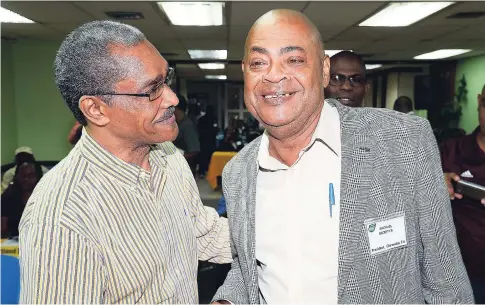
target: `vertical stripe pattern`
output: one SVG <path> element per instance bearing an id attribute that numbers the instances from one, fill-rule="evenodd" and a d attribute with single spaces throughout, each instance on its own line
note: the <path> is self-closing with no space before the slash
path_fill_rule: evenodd
<path id="1" fill-rule="evenodd" d="M 20 225 L 21 303 L 198 303 L 196 278 L 198 259 L 221 263 L 232 262 L 227 219 L 218 217 L 216 210 L 202 206 L 196 184 L 184 158 L 170 142 L 153 146 L 150 156 L 151 173 L 120 160 L 102 148 L 86 132 L 71 153 L 44 177 L 34 191 L 25 210 Z"/>

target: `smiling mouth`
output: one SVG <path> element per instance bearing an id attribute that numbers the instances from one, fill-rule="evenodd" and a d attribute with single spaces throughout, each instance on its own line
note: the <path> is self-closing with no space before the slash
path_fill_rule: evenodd
<path id="1" fill-rule="evenodd" d="M 353 100 L 349 98 L 335 98 L 340 102 L 349 102 Z"/>
<path id="2" fill-rule="evenodd" d="M 284 97 L 288 97 L 293 95 L 296 93 L 292 92 L 294 93 L 279 93 L 271 95 L 264 95 L 262 96 L 266 99 L 275 99 Z"/>

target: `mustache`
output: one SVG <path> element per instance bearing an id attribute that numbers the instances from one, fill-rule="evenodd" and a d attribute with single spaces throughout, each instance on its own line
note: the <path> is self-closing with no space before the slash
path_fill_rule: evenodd
<path id="1" fill-rule="evenodd" d="M 175 108 L 174 106 L 170 106 L 170 108 L 169 106 L 163 116 L 158 120 L 161 121 L 168 119 L 173 116 L 174 112 L 175 112 Z"/>

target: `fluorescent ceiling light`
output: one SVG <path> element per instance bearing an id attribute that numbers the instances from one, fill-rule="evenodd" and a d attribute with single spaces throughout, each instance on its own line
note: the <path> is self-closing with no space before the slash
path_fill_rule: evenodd
<path id="1" fill-rule="evenodd" d="M 16 13 L 6 9 L 2 7 L 0 7 L 0 19 L 1 23 L 33 23 L 35 22 L 22 16 Z"/>
<path id="2" fill-rule="evenodd" d="M 215 70 L 223 69 L 225 68 L 225 64 L 221 63 L 199 63 L 198 65 L 200 69 Z"/>
<path id="3" fill-rule="evenodd" d="M 431 59 L 441 59 L 450 57 L 466 53 L 471 51 L 471 49 L 441 49 L 431 52 L 422 54 L 414 57 L 414 59 L 426 60 Z"/>
<path id="4" fill-rule="evenodd" d="M 345 51 L 343 50 L 324 50 L 326 56 L 327 54 L 330 58 L 331 57 L 336 54 L 342 51 Z M 353 51 L 351 50 L 346 50 L 351 52 Z"/>
<path id="5" fill-rule="evenodd" d="M 227 76 L 225 75 L 206 75 L 205 78 L 208 79 L 226 80 L 227 80 Z"/>
<path id="6" fill-rule="evenodd" d="M 188 26 L 219 26 L 223 25 L 223 14 L 224 2 L 158 2 L 159 7 L 163 9 L 173 25 Z"/>
<path id="7" fill-rule="evenodd" d="M 363 22 L 359 24 L 359 26 L 390 27 L 408 26 L 454 3 L 455 2 L 398 2 L 396 3 L 392 3 Z"/>
<path id="8" fill-rule="evenodd" d="M 193 59 L 227 59 L 227 50 L 188 50 L 189 56 Z"/>
<path id="9" fill-rule="evenodd" d="M 366 70 L 370 70 L 378 68 L 382 66 L 382 64 L 366 64 L 365 66 Z"/>

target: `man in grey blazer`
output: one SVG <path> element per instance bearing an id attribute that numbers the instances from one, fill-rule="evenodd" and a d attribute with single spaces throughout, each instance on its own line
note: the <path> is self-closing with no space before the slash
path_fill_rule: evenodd
<path id="1" fill-rule="evenodd" d="M 245 102 L 248 109 L 266 128 L 265 134 L 253 141 L 228 163 L 223 174 L 223 188 L 230 223 L 234 261 L 225 282 L 214 297 L 216 303 L 254 304 L 261 303 L 473 303 L 473 296 L 457 243 L 448 196 L 442 174 L 437 146 L 428 121 L 416 116 L 410 116 L 384 109 L 350 108 L 330 99 L 324 100 L 324 88 L 329 82 L 329 59 L 324 53 L 320 34 L 313 24 L 299 12 L 287 10 L 274 10 L 260 17 L 248 34 L 242 66 L 245 80 Z"/>

